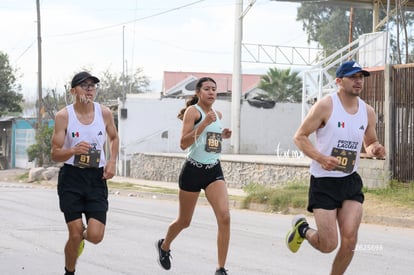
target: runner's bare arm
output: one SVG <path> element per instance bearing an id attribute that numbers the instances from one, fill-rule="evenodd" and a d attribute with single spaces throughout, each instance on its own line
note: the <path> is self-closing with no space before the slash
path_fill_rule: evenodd
<path id="1" fill-rule="evenodd" d="M 191 106 L 184 112 L 182 131 L 180 142 L 180 146 L 183 151 L 193 144 L 204 129 L 209 125 L 205 122 L 209 123 L 206 118 L 197 128 L 194 129 L 194 125 L 196 121 L 200 118 L 200 112 L 193 106 Z"/>
<path id="2" fill-rule="evenodd" d="M 118 156 L 119 148 L 119 137 L 116 128 L 113 116 L 111 111 L 108 107 L 101 105 L 103 117 L 105 122 L 107 135 L 109 140 L 110 146 L 109 145 L 110 151 L 110 156 L 105 167 L 104 172 L 104 178 L 108 179 L 112 178 L 115 174 L 116 170 L 116 161 Z"/>
<path id="3" fill-rule="evenodd" d="M 367 105 L 368 123 L 364 138 L 364 142 L 365 150 L 368 155 L 368 156 L 373 157 L 384 158 L 386 154 L 385 152 L 385 148 L 379 143 L 376 132 L 375 128 L 376 124 L 376 117 L 374 109 L 369 105 Z"/>
<path id="4" fill-rule="evenodd" d="M 310 135 L 318 129 L 324 126 L 330 115 L 332 111 L 332 101 L 330 97 L 325 97 L 319 101 L 313 106 L 296 132 L 294 136 L 294 141 L 298 148 L 307 156 L 321 164 L 322 168 L 327 170 L 331 170 L 338 165 L 338 159 L 334 157 L 330 156 L 326 156 L 320 153 L 314 146 L 309 138 Z"/>

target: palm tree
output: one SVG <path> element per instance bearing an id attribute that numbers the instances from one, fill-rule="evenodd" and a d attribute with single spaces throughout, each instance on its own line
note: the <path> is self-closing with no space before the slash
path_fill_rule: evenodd
<path id="1" fill-rule="evenodd" d="M 302 96 L 302 79 L 298 76 L 298 72 L 293 72 L 289 69 L 284 70 L 275 68 L 270 68 L 266 75 L 262 76 L 260 81 L 258 87 L 267 93 L 260 95 L 266 98 L 274 100 L 277 102 L 301 102 Z"/>

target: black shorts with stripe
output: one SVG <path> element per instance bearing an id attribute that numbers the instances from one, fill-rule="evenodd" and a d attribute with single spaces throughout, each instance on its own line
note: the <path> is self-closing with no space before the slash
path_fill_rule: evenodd
<path id="1" fill-rule="evenodd" d="M 308 196 L 309 198 L 307 210 L 312 213 L 314 208 L 318 208 L 330 210 L 341 208 L 344 200 L 353 200 L 362 203 L 364 202 L 364 195 L 362 190 L 363 184 L 360 175 L 356 172 L 353 173 L 344 177 L 322 177 L 318 178 L 311 176 Z"/>
<path id="2" fill-rule="evenodd" d="M 224 180 L 224 178 L 220 162 L 218 159 L 216 163 L 210 164 L 203 164 L 196 161 L 192 159 L 187 159 L 183 165 L 179 178 L 179 185 L 180 189 L 190 192 L 200 192 L 202 188 L 205 190 L 208 186 L 215 181 L 220 180 Z"/>

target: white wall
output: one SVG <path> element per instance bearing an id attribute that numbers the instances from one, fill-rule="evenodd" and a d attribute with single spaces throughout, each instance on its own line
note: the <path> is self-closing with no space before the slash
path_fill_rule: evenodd
<path id="1" fill-rule="evenodd" d="M 275 107 L 271 109 L 260 109 L 249 105 L 248 102 L 244 101 L 241 107 L 241 118 L 240 149 L 240 153 L 245 154 L 275 154 L 278 147 L 280 153 L 297 149 L 292 139 L 294 134 L 299 126 L 301 121 L 301 103 L 276 103 Z"/>
<path id="2" fill-rule="evenodd" d="M 178 111 L 185 106 L 185 99 L 157 98 L 146 98 L 128 95 L 125 104 L 128 114 L 127 119 L 121 119 L 120 106 L 118 117 L 118 125 L 121 144 L 120 158 L 126 155 L 128 160 L 132 154 L 140 152 L 151 152 L 172 153 L 183 152 L 179 147 L 182 121 L 177 118 Z M 275 154 L 279 144 L 279 151 L 297 150 L 292 140 L 293 134 L 299 126 L 301 118 L 301 103 L 277 103 L 273 109 L 260 109 L 249 105 L 246 100 L 241 104 L 240 154 Z M 224 100 L 217 100 L 213 107 L 222 113 L 224 127 L 230 128 L 231 102 Z M 228 139 L 223 141 L 223 153 L 231 153 L 230 140 Z M 168 138 L 161 138 L 162 131 L 168 131 Z M 122 149 L 126 148 L 126 153 Z"/>

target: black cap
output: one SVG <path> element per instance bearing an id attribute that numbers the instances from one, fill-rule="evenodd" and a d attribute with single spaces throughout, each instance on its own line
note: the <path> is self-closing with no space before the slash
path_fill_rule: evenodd
<path id="1" fill-rule="evenodd" d="M 365 77 L 370 75 L 371 74 L 367 71 L 362 69 L 360 65 L 356 62 L 352 60 L 350 61 L 345 62 L 337 69 L 336 73 L 336 77 L 340 78 L 345 77 L 347 77 L 355 74 L 361 72 Z"/>
<path id="2" fill-rule="evenodd" d="M 84 71 L 76 74 L 73 78 L 71 83 L 71 87 L 73 88 L 78 85 L 85 81 L 85 80 L 89 79 L 93 80 L 95 84 L 100 82 L 100 81 L 97 77 L 93 76 L 89 73 L 85 71 Z"/>

